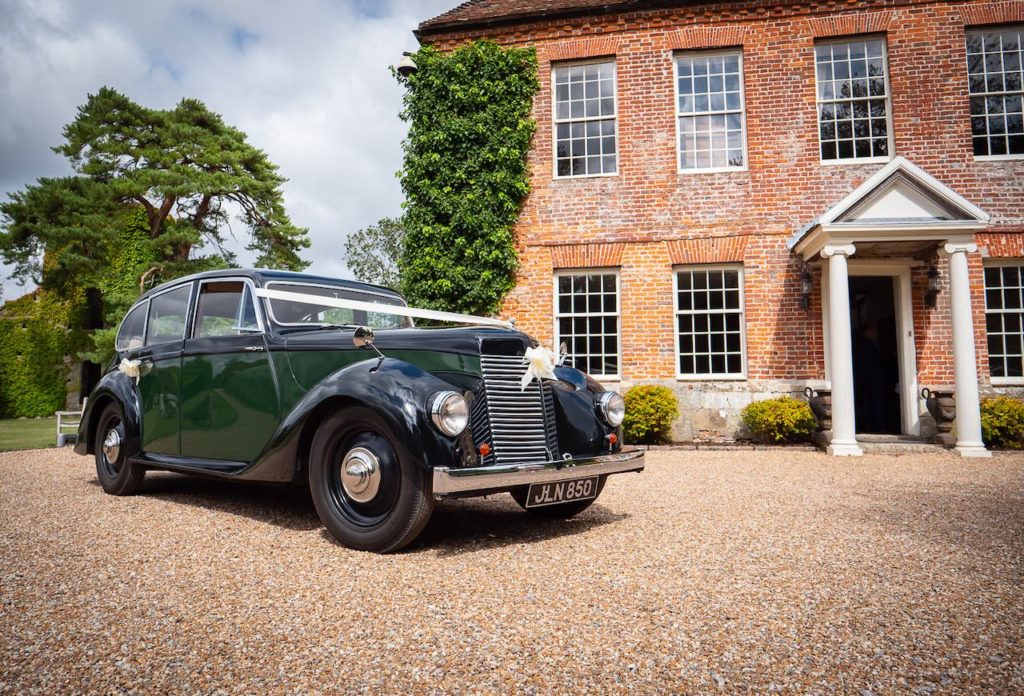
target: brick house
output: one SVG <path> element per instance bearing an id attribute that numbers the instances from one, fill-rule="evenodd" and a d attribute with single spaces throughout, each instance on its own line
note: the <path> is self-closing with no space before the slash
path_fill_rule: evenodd
<path id="1" fill-rule="evenodd" d="M 736 435 L 740 410 L 753 400 L 815 388 L 832 390 L 832 454 L 860 454 L 856 437 L 864 432 L 927 436 L 936 428 L 919 395 L 922 388 L 956 391 L 956 445 L 963 455 L 981 455 L 978 393 L 1024 391 L 1024 140 L 1021 60 L 1024 2 L 959 2 L 904 0 L 852 2 L 605 0 L 472 0 L 418 26 L 417 39 L 444 49 L 478 38 L 537 49 L 541 87 L 533 108 L 538 127 L 530 157 L 531 189 L 516 230 L 522 271 L 504 309 L 547 346 L 566 341 L 576 364 L 618 390 L 643 382 L 670 385 L 679 396 L 683 414 L 675 428 L 679 439 Z"/>

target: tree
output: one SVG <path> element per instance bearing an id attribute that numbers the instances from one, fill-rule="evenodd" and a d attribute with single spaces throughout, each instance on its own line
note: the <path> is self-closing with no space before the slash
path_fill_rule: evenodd
<path id="1" fill-rule="evenodd" d="M 239 219 L 248 232 L 248 249 L 258 253 L 256 265 L 300 270 L 307 265 L 297 253 L 309 245 L 307 230 L 293 226 L 284 209 L 281 187 L 284 181 L 264 152 L 247 143 L 245 134 L 227 124 L 200 101 L 186 98 L 171 110 L 145 108 L 106 86 L 79 108 L 76 118 L 62 130 L 65 142 L 53 150 L 68 157 L 78 176 L 40 180 L 0 205 L 0 257 L 14 266 L 14 277 L 66 292 L 72 287 L 97 288 L 118 250 L 118 232 L 126 214 L 137 208 L 144 213 L 152 263 L 144 272 L 151 282 L 170 279 L 189 272 L 233 264 L 234 256 L 224 248 L 226 230 L 233 216 Z"/>
<path id="2" fill-rule="evenodd" d="M 405 232 L 400 220 L 392 218 L 383 218 L 376 224 L 360 230 L 349 236 L 345 243 L 344 259 L 346 263 L 357 279 L 364 282 L 372 283 L 399 290 L 400 282 L 398 265 L 401 254 Z"/>

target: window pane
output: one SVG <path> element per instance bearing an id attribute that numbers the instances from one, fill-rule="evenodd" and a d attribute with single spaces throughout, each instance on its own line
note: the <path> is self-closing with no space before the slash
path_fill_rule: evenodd
<path id="1" fill-rule="evenodd" d="M 612 273 L 561 274 L 556 284 L 556 345 L 566 342 L 569 347 L 571 364 L 580 369 L 599 376 L 616 374 L 618 369 L 618 295 L 616 275 Z"/>
<path id="2" fill-rule="evenodd" d="M 679 162 L 682 169 L 705 169 L 743 166 L 745 159 L 743 148 L 743 101 L 740 87 L 742 82 L 739 52 L 722 55 L 683 55 L 676 58 L 678 79 L 676 80 L 679 136 Z"/>
<path id="3" fill-rule="evenodd" d="M 127 314 L 118 333 L 116 341 L 116 349 L 121 352 L 142 347 L 144 338 L 145 325 L 148 309 L 147 302 L 137 306 Z"/>
<path id="4" fill-rule="evenodd" d="M 188 309 L 188 303 L 191 291 L 191 283 L 180 287 L 157 296 L 150 300 L 146 345 L 184 339 L 186 320 Z"/>
<path id="5" fill-rule="evenodd" d="M 1024 366 L 1024 299 L 1021 284 L 1024 262 L 1006 265 L 986 267 L 984 274 L 986 306 L 986 329 L 991 377 L 1021 377 Z"/>
<path id="6" fill-rule="evenodd" d="M 886 67 L 882 40 L 872 40 L 822 44 L 816 52 L 816 76 L 817 82 L 820 151 L 822 160 L 851 159 L 863 159 L 888 156 L 888 116 L 889 103 L 885 79 Z"/>
<path id="7" fill-rule="evenodd" d="M 740 271 L 736 269 L 681 269 L 676 272 L 677 299 L 677 323 L 680 376 L 729 376 L 742 374 L 742 356 L 741 352 L 743 319 L 740 297 Z"/>
<path id="8" fill-rule="evenodd" d="M 554 68 L 554 103 L 556 170 L 557 176 L 574 176 L 616 173 L 615 117 L 616 111 L 613 63 L 581 65 Z"/>
<path id="9" fill-rule="evenodd" d="M 1020 50 L 1021 27 L 1014 27 L 1000 31 L 994 30 L 971 32 L 967 35 L 966 45 L 967 49 L 968 89 L 972 96 L 970 100 L 973 151 L 976 156 L 1014 155 L 1024 154 L 1024 143 L 1020 106 L 1024 89 L 1021 71 Z"/>

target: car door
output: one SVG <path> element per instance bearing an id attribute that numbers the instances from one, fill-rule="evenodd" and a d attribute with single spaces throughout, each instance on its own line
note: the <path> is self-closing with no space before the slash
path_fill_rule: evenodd
<path id="1" fill-rule="evenodd" d="M 264 324 L 255 300 L 251 282 L 241 278 L 214 278 L 200 282 L 191 334 L 185 342 L 183 363 L 181 441 L 182 455 L 198 459 L 250 462 L 260 453 L 278 425 L 279 411 L 276 383 L 264 333 Z"/>
<path id="2" fill-rule="evenodd" d="M 145 453 L 180 455 L 179 431 L 180 425 L 180 396 L 182 351 L 193 284 L 188 283 L 170 288 L 150 297 L 144 345 L 135 355 L 140 362 L 140 373 L 138 388 L 142 412 L 142 448 Z"/>

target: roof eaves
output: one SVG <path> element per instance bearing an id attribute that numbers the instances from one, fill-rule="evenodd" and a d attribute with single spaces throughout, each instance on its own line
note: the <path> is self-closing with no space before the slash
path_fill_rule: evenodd
<path id="1" fill-rule="evenodd" d="M 424 37 L 448 33 L 515 25 L 538 21 L 620 13 L 658 9 L 689 4 L 694 0 L 621 0 L 598 5 L 592 5 L 566 8 L 548 9 L 541 8 L 533 11 L 465 20 L 446 20 L 442 18 L 458 9 L 473 4 L 468 2 L 444 14 L 421 23 L 413 32 L 417 39 L 421 41 Z"/>

